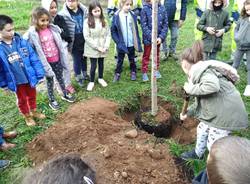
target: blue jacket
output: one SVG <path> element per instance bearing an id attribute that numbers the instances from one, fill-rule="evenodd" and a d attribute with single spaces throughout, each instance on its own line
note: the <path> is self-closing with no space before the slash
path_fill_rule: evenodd
<path id="1" fill-rule="evenodd" d="M 147 45 L 151 44 L 152 34 L 152 5 L 147 3 L 145 3 L 141 12 L 141 24 L 143 35 L 143 42 L 146 46 Z M 159 4 L 158 7 L 158 38 L 161 38 L 163 42 L 164 41 L 166 37 L 168 29 L 168 20 L 167 13 L 164 7 L 165 6 L 163 6 Z"/>
<path id="2" fill-rule="evenodd" d="M 124 53 L 128 53 L 128 50 L 126 46 L 124 41 L 120 24 L 119 16 L 120 10 L 118 10 L 114 15 L 112 21 L 111 30 L 111 34 L 112 38 L 116 44 L 117 48 L 117 51 L 120 52 Z M 139 33 L 137 23 L 137 18 L 135 14 L 131 11 L 128 13 L 130 13 L 133 19 L 134 24 L 133 25 L 134 30 L 133 32 L 134 46 L 137 52 L 142 52 L 142 48 Z"/>
<path id="3" fill-rule="evenodd" d="M 166 9 L 168 17 L 168 22 L 170 22 L 174 21 L 177 8 L 176 5 L 176 0 L 165 0 L 164 3 L 164 5 Z M 178 17 L 178 20 L 184 20 L 186 19 L 187 5 L 187 0 L 181 0 L 181 6 L 180 13 L 180 17 Z"/>
<path id="4" fill-rule="evenodd" d="M 39 80 L 43 78 L 45 73 L 41 62 L 38 58 L 35 52 L 27 41 L 23 39 L 17 34 L 15 32 L 15 35 L 12 44 L 16 44 L 17 49 L 19 54 L 23 61 L 25 72 L 26 75 L 28 80 L 31 87 L 35 87 Z M 0 85 L 1 89 L 6 87 L 12 91 L 16 92 L 17 88 L 15 79 L 13 74 L 11 70 L 10 71 L 10 66 L 5 53 L 3 51 L 2 44 L 0 41 Z"/>

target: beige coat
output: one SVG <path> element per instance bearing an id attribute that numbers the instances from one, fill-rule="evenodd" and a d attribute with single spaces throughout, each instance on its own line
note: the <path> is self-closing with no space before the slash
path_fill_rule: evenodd
<path id="1" fill-rule="evenodd" d="M 87 18 L 84 22 L 84 27 L 83 29 L 85 42 L 84 51 L 84 56 L 91 58 L 98 58 L 105 57 L 107 56 L 111 38 L 111 35 L 108 23 L 107 22 L 105 27 L 102 27 L 102 25 L 100 21 L 96 20 L 95 23 L 95 28 L 90 28 L 88 24 L 88 20 Z M 102 53 L 99 51 L 98 50 L 99 47 L 108 49 L 106 53 Z"/>

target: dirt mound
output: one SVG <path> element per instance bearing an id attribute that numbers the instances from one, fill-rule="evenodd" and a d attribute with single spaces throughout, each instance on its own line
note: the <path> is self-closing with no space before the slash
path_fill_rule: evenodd
<path id="1" fill-rule="evenodd" d="M 43 163 L 52 157 L 62 153 L 73 152 L 77 152 L 81 154 L 83 159 L 97 171 L 97 184 L 167 184 L 184 184 L 188 182 L 182 175 L 177 168 L 169 152 L 166 144 L 160 144 L 154 145 L 155 139 L 153 136 L 139 130 L 137 137 L 133 138 L 128 138 L 124 136 L 129 130 L 134 129 L 133 125 L 122 119 L 114 113 L 118 110 L 117 104 L 109 101 L 98 98 L 94 98 L 87 101 L 73 105 L 63 114 L 59 117 L 57 123 L 43 133 L 39 135 L 31 142 L 27 146 L 27 150 L 30 158 L 37 164 Z"/>

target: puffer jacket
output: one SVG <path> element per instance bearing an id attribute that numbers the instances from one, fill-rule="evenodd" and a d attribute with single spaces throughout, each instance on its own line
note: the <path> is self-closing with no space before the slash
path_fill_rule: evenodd
<path id="1" fill-rule="evenodd" d="M 250 22 L 249 17 L 245 17 L 247 18 L 240 19 L 237 23 L 237 26 L 236 26 L 234 35 L 235 41 L 239 50 L 250 50 Z"/>
<path id="2" fill-rule="evenodd" d="M 208 125 L 216 128 L 228 130 L 237 130 L 246 128 L 248 125 L 248 116 L 243 102 L 241 98 L 240 94 L 234 85 L 229 78 L 233 78 L 225 73 L 222 74 L 218 68 L 212 65 L 217 62 L 222 63 L 222 62 L 211 60 L 209 61 L 201 61 L 193 65 L 189 73 L 189 87 L 185 89 L 188 94 L 195 97 L 195 103 L 188 108 L 188 116 L 195 116 L 199 121 L 203 122 Z M 229 70 L 236 71 L 229 65 L 225 64 Z"/>
<path id="3" fill-rule="evenodd" d="M 35 52 L 31 46 L 26 40 L 22 39 L 20 35 L 16 33 L 15 34 L 14 39 L 12 43 L 13 44 L 15 44 L 19 54 L 22 59 L 24 65 L 25 73 L 31 87 L 35 87 L 39 80 L 41 80 L 44 76 L 44 70 L 41 62 L 37 56 Z M 2 47 L 2 43 L 0 40 L 0 87 L 3 88 L 7 87 L 10 90 L 16 92 L 17 89 L 16 82 L 15 78 L 10 68 L 10 66 L 5 53 L 4 52 Z"/>

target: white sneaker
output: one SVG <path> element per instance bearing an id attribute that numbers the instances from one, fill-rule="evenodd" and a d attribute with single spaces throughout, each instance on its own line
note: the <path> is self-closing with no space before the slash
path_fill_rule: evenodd
<path id="1" fill-rule="evenodd" d="M 87 91 L 92 91 L 94 86 L 94 82 L 89 82 L 87 87 Z"/>
<path id="2" fill-rule="evenodd" d="M 107 87 L 107 84 L 105 80 L 101 78 L 99 78 L 98 81 L 98 83 L 102 85 L 102 87 Z"/>
<path id="3" fill-rule="evenodd" d="M 247 85 L 243 94 L 245 96 L 250 96 L 250 85 Z"/>

